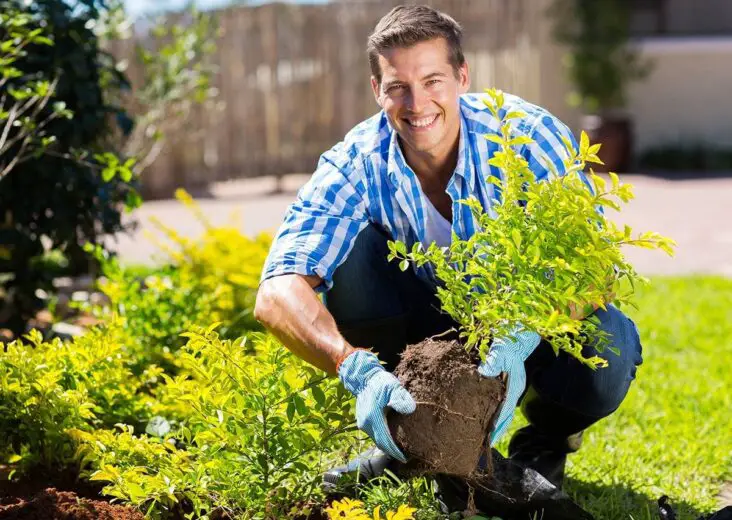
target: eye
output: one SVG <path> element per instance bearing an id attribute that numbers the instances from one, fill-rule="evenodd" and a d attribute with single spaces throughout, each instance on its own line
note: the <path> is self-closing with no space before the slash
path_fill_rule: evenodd
<path id="1" fill-rule="evenodd" d="M 427 81 L 427 86 L 431 86 L 436 84 L 440 82 L 440 80 L 436 79 L 432 79 Z"/>
<path id="2" fill-rule="evenodd" d="M 387 93 L 395 93 L 401 91 L 404 87 L 404 85 L 393 85 L 389 87 L 386 90 Z"/>

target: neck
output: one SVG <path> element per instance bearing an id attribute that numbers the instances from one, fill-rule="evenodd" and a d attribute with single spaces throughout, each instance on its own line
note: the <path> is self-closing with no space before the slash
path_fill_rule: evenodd
<path id="1" fill-rule="evenodd" d="M 412 169 L 420 181 L 422 186 L 425 191 L 434 191 L 438 190 L 443 191 L 447 188 L 448 183 L 453 174 L 457 164 L 460 134 L 459 129 L 453 139 L 446 140 L 449 145 L 436 150 L 432 150 L 425 152 L 416 151 L 402 145 L 402 149 L 407 163 Z"/>

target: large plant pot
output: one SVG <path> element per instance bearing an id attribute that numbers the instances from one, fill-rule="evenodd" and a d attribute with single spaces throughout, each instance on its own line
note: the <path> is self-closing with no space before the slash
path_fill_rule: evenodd
<path id="1" fill-rule="evenodd" d="M 582 117 L 582 128 L 587 132 L 591 142 L 601 144 L 599 157 L 606 165 L 591 165 L 596 172 L 610 172 L 621 173 L 628 172 L 630 168 L 633 145 L 633 131 L 631 119 L 627 116 L 590 115 Z"/>

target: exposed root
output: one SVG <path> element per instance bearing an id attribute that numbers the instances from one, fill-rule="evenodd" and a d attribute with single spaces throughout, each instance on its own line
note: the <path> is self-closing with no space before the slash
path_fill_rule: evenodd
<path id="1" fill-rule="evenodd" d="M 447 413 L 454 415 L 459 416 L 471 421 L 477 421 L 476 417 L 469 416 L 449 409 L 444 406 L 438 404 L 433 402 L 419 401 L 414 401 L 418 405 L 422 405 L 429 406 L 441 409 Z"/>

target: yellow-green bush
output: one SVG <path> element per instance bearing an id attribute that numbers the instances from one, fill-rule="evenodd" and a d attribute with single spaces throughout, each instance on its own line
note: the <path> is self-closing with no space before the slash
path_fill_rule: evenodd
<path id="1" fill-rule="evenodd" d="M 167 254 L 171 264 L 179 270 L 183 279 L 196 281 L 197 289 L 211 295 L 211 312 L 207 323 L 218 322 L 222 323 L 219 332 L 229 338 L 235 338 L 250 330 L 261 330 L 261 326 L 253 319 L 253 310 L 261 272 L 272 241 L 271 234 L 263 233 L 251 238 L 241 233 L 235 219 L 225 226 L 214 226 L 205 216 L 196 202 L 184 190 L 177 190 L 176 198 L 191 211 L 205 230 L 202 236 L 197 239 L 183 237 L 172 229 L 153 219 L 157 227 L 168 240 L 168 244 L 158 241 L 159 248 Z"/>
<path id="2" fill-rule="evenodd" d="M 119 316 L 128 335 L 141 346 L 137 371 L 149 363 L 157 363 L 171 370 L 175 362 L 172 354 L 185 343 L 180 334 L 196 326 L 206 326 L 217 321 L 221 324 L 218 331 L 225 338 L 234 339 L 249 332 L 263 329 L 253 317 L 253 309 L 261 270 L 271 243 L 271 237 L 264 233 L 252 239 L 242 234 L 236 225 L 214 226 L 205 217 L 199 207 L 187 193 L 179 189 L 176 196 L 195 216 L 204 229 L 203 235 L 195 239 L 185 237 L 154 219 L 156 226 L 163 236 L 153 238 L 167 260 L 163 266 L 148 271 L 144 277 L 140 275 L 139 269 L 123 267 L 114 258 L 104 257 L 98 249 L 104 275 L 98 286 L 109 300 L 109 304 L 94 309 L 94 313 L 104 320 Z"/>
<path id="3" fill-rule="evenodd" d="M 135 351 L 128 348 L 129 342 L 118 322 L 99 327 L 72 341 L 63 342 L 58 339 L 45 343 L 39 331 L 33 330 L 24 340 L 17 340 L 0 349 L 0 436 L 4 441 L 0 450 L 0 457 L 24 468 L 38 464 L 49 466 L 59 466 L 72 461 L 73 449 L 67 434 L 67 429 L 91 430 L 95 428 L 111 427 L 119 422 L 136 425 L 146 424 L 152 409 L 146 387 L 157 380 L 162 370 L 153 365 L 148 366 L 139 377 L 134 377 L 130 368 L 134 361 Z"/>
<path id="4" fill-rule="evenodd" d="M 239 518 L 275 519 L 296 517 L 320 495 L 320 476 L 326 465 L 334 463 L 335 452 L 350 442 L 353 421 L 351 396 L 337 382 L 298 359 L 270 336 L 256 333 L 235 341 L 221 340 L 213 328 L 187 333 L 188 343 L 178 354 L 182 371 L 174 377 L 164 375 L 165 384 L 158 389 L 160 400 L 159 412 L 177 416 L 179 426 L 164 434 L 165 441 L 136 436 L 128 428 L 119 433 L 108 432 L 76 433 L 84 459 L 90 466 L 90 479 L 109 482 L 104 492 L 158 516 L 185 503 L 199 517 L 220 508 Z M 169 442 L 173 442 L 181 449 L 171 449 Z"/>

